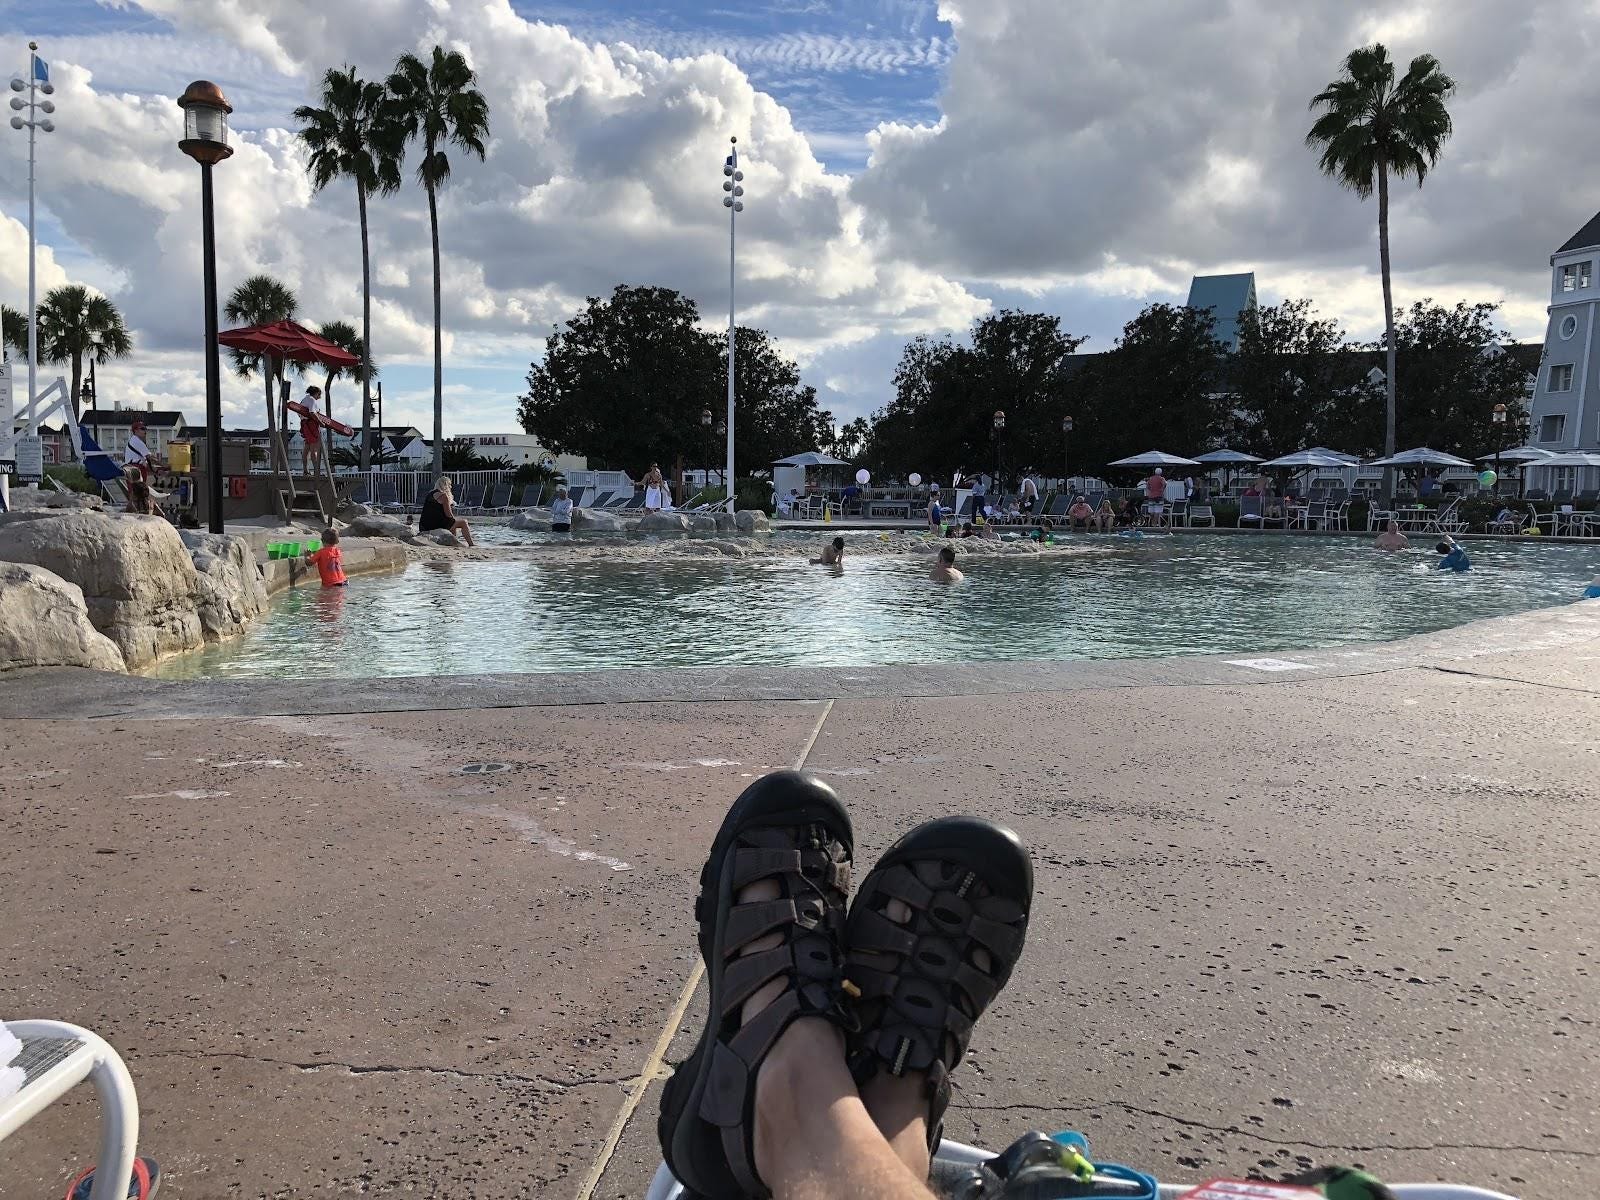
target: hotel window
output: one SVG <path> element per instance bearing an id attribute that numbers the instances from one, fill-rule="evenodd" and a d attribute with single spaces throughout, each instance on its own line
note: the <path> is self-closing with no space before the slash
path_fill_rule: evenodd
<path id="1" fill-rule="evenodd" d="M 1548 415 L 1542 418 L 1539 435 L 1539 441 L 1549 443 L 1561 442 L 1564 432 L 1565 415 Z"/>
<path id="2" fill-rule="evenodd" d="M 1591 262 L 1586 260 L 1580 263 L 1564 265 L 1561 269 L 1561 291 L 1569 292 L 1590 287 L 1591 280 Z"/>
<path id="3" fill-rule="evenodd" d="M 1567 392 L 1572 390 L 1574 368 L 1572 364 L 1555 364 L 1550 367 L 1549 382 L 1548 390 L 1553 393 L 1560 392 Z"/>

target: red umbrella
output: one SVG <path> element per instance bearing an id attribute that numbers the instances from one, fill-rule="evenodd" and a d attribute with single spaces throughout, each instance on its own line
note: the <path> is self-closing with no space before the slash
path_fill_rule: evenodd
<path id="1" fill-rule="evenodd" d="M 359 366 L 361 359 L 293 321 L 285 320 L 276 322 L 224 331 L 218 335 L 219 344 L 238 350 L 296 362 L 316 362 L 328 367 L 347 368 Z"/>

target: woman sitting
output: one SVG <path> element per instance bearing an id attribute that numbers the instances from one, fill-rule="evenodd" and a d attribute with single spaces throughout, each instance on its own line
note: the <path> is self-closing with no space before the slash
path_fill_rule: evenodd
<path id="1" fill-rule="evenodd" d="M 449 476 L 440 476 L 436 481 L 434 490 L 425 497 L 419 522 L 419 530 L 424 533 L 442 529 L 461 536 L 469 547 L 475 546 L 469 525 L 465 520 L 456 516 L 453 507 L 452 482 Z"/>

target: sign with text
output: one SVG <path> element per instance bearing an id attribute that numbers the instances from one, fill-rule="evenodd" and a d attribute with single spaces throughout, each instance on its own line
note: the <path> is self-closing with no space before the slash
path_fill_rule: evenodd
<path id="1" fill-rule="evenodd" d="M 16 474 L 23 479 L 43 480 L 44 456 L 43 440 L 40 436 L 24 434 L 15 437 L 15 450 Z"/>

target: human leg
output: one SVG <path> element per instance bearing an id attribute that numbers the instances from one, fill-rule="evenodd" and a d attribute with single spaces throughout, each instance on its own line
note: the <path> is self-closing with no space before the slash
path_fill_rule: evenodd
<path id="1" fill-rule="evenodd" d="M 473 539 L 469 524 L 464 518 L 456 518 L 451 527 L 453 532 L 458 534 L 463 537 L 469 547 L 474 547 L 475 543 Z"/>
<path id="2" fill-rule="evenodd" d="M 1013 832 L 978 818 L 959 817 L 930 821 L 899 840 L 868 875 L 852 907 L 848 929 L 850 982 L 860 991 L 861 1047 L 852 1062 L 866 1109 L 907 1169 L 925 1179 L 949 1097 L 949 1074 L 963 1058 L 974 1023 L 1005 984 L 1021 953 L 1033 893 L 1030 855 Z"/>

